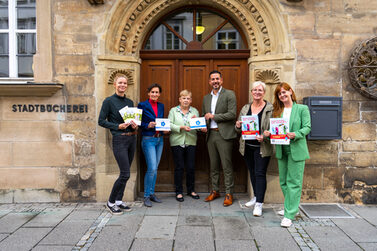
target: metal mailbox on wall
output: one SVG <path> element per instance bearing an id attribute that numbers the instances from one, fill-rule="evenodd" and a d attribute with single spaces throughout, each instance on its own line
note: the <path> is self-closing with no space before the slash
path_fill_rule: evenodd
<path id="1" fill-rule="evenodd" d="M 314 96 L 310 97 L 305 97 L 303 101 L 309 107 L 311 118 L 311 131 L 308 136 L 308 139 L 316 140 L 320 140 L 341 139 L 342 135 L 342 97 L 320 96 Z"/>

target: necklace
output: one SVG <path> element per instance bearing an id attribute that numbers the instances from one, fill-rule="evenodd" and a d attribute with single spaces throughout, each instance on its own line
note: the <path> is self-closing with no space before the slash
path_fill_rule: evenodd
<path id="1" fill-rule="evenodd" d="M 254 102 L 251 106 L 253 115 L 254 114 L 258 114 L 264 106 L 266 104 L 262 101 L 259 105 L 253 105 L 255 104 Z"/>

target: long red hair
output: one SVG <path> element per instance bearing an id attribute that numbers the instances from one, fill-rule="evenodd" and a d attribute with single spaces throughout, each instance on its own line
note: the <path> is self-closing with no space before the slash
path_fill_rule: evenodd
<path id="1" fill-rule="evenodd" d="M 285 82 L 280 82 L 276 87 L 274 93 L 273 112 L 272 116 L 275 118 L 277 118 L 281 117 L 281 115 L 284 109 L 284 105 L 283 102 L 281 102 L 279 98 L 279 94 L 282 88 L 288 91 L 291 91 L 292 93 L 291 97 L 293 102 L 297 102 L 297 100 L 295 94 L 293 90 L 289 84 Z"/>

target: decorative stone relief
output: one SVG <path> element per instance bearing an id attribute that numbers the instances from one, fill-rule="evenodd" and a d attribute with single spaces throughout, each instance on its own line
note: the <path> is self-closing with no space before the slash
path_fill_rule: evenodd
<path id="1" fill-rule="evenodd" d="M 363 95 L 369 98 L 377 99 L 377 37 L 375 37 L 362 42 L 353 50 L 349 62 L 348 74 L 352 85 L 359 92 Z"/>
<path id="2" fill-rule="evenodd" d="M 279 76 L 277 71 L 271 70 L 256 70 L 255 75 L 255 80 L 257 81 L 261 81 L 267 84 L 276 84 L 280 82 Z"/>
<path id="3" fill-rule="evenodd" d="M 104 4 L 104 0 L 88 0 L 88 1 L 91 5 L 95 5 Z"/>
<path id="4" fill-rule="evenodd" d="M 263 18 L 259 11 L 255 6 L 256 5 L 252 4 L 250 0 L 237 0 L 242 4 L 250 11 L 251 15 L 258 25 L 259 30 L 263 36 L 263 42 L 265 46 L 265 49 L 263 53 L 265 55 L 267 55 L 271 53 L 271 44 L 269 36 L 267 27 Z M 238 14 L 241 20 L 247 28 L 249 32 L 249 34 L 252 38 L 253 48 L 253 56 L 258 56 L 258 47 L 253 29 L 250 24 L 243 15 L 243 14 L 238 11 L 240 10 L 235 10 L 234 13 Z M 221 2 L 225 2 L 222 0 L 217 0 L 217 1 Z"/>
<path id="5" fill-rule="evenodd" d="M 115 77 L 119 75 L 125 75 L 128 79 L 128 85 L 133 85 L 134 83 L 134 70 L 118 69 L 114 70 L 112 70 L 109 77 L 108 84 L 111 84 L 111 86 L 114 82 Z"/>
<path id="6" fill-rule="evenodd" d="M 148 7 L 150 5 L 158 0 L 144 0 L 138 5 L 129 17 L 124 27 L 120 38 L 119 53 L 124 54 L 127 46 L 129 43 L 128 39 L 133 37 L 131 52 L 136 54 L 137 47 L 141 41 L 139 40 L 145 29 L 146 24 L 148 24 L 152 18 L 156 16 L 158 13 L 181 0 L 168 0 L 162 1 L 157 7 L 150 11 L 140 23 L 135 32 L 130 33 L 136 20 Z M 262 34 L 264 49 L 263 54 L 267 55 L 271 53 L 271 43 L 267 27 L 263 18 L 258 9 L 252 4 L 250 0 L 236 0 L 244 5 L 249 12 L 250 16 L 255 20 L 257 26 L 253 27 L 248 20 L 244 13 L 231 3 L 233 1 L 221 0 L 213 0 L 234 13 L 244 25 L 251 39 L 252 53 L 253 56 L 258 56 L 259 52 L 258 51 L 258 43 L 255 34 L 254 28 L 258 29 L 258 33 Z"/>

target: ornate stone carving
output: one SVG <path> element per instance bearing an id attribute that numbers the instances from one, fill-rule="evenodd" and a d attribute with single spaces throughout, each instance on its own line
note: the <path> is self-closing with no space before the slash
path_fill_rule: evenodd
<path id="1" fill-rule="evenodd" d="M 359 92 L 363 95 L 369 98 L 377 99 L 377 37 L 375 37 L 364 41 L 355 48 L 352 53 L 349 62 L 348 74 L 352 85 Z"/>
<path id="2" fill-rule="evenodd" d="M 128 85 L 133 85 L 134 83 L 134 70 L 118 69 L 114 70 L 112 70 L 109 77 L 108 82 L 108 84 L 113 84 L 114 82 L 115 77 L 119 75 L 125 75 L 128 79 Z"/>
<path id="3" fill-rule="evenodd" d="M 250 0 L 237 0 L 242 4 L 249 10 L 251 15 L 256 22 L 258 26 L 259 31 L 263 34 L 263 42 L 265 46 L 265 49 L 263 53 L 265 55 L 267 55 L 271 53 L 271 45 L 267 27 L 263 18 L 259 11 L 255 6 L 256 5 L 252 4 Z M 253 44 L 253 56 L 258 56 L 258 47 L 253 29 L 250 24 L 245 17 L 237 10 L 236 14 L 240 14 L 239 16 L 241 21 L 242 21 L 247 28 L 249 32 L 249 34 L 252 38 Z"/>
<path id="4" fill-rule="evenodd" d="M 91 5 L 95 5 L 104 4 L 104 0 L 88 0 L 88 1 Z"/>
<path id="5" fill-rule="evenodd" d="M 258 29 L 258 33 L 263 35 L 262 39 L 264 46 L 263 54 L 267 55 L 271 53 L 271 43 L 267 27 L 263 18 L 259 11 L 250 0 L 236 0 L 245 6 L 249 13 L 244 13 L 244 10 L 239 10 L 236 6 L 231 3 L 234 1 L 222 0 L 212 0 L 227 9 L 231 11 L 236 15 L 246 28 L 248 34 L 251 38 L 252 56 L 258 56 L 259 54 L 258 48 L 262 48 L 258 44 L 254 29 Z M 137 48 L 141 41 L 139 40 L 144 31 L 145 27 L 150 21 L 154 17 L 160 12 L 166 8 L 171 8 L 172 5 L 183 0 L 169 0 L 161 1 L 161 3 L 147 14 L 140 24 L 132 34 L 130 32 L 133 28 L 135 22 L 140 15 L 148 9 L 148 6 L 159 0 L 145 0 L 141 1 L 129 17 L 125 25 L 121 36 L 118 50 L 120 54 L 125 54 L 127 45 L 130 43 L 129 38 L 133 38 L 132 43 L 131 53 L 136 53 Z M 248 20 L 245 14 L 252 17 L 257 25 L 253 27 Z"/>
<path id="6" fill-rule="evenodd" d="M 256 75 L 255 80 L 257 81 L 261 81 L 267 84 L 275 84 L 280 82 L 279 76 L 277 72 L 273 70 L 263 70 L 259 71 L 256 71 Z"/>

